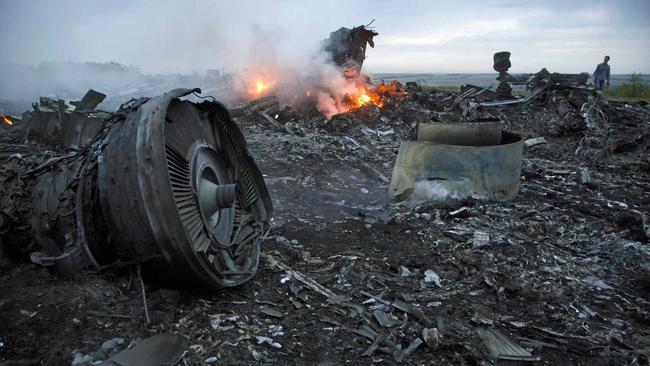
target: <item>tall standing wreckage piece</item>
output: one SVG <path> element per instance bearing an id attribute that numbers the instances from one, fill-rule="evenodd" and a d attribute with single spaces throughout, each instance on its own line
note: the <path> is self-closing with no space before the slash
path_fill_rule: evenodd
<path id="1" fill-rule="evenodd" d="M 269 230 L 272 205 L 263 178 L 247 149 L 244 137 L 225 107 L 216 101 L 191 102 L 180 98 L 201 90 L 176 89 L 157 97 L 132 100 L 114 114 L 93 110 L 104 96 L 90 93 L 71 111 L 62 101 L 44 108 L 35 104 L 34 112 L 26 113 L 11 132 L 23 141 L 31 139 L 32 144 L 14 143 L 0 145 L 0 237 L 5 247 L 20 253 L 31 253 L 32 261 L 51 267 L 66 276 L 88 266 L 104 266 L 116 263 L 138 263 L 166 282 L 215 288 L 234 286 L 249 280 L 257 271 L 260 252 L 260 237 Z M 37 142 L 42 148 L 35 152 L 32 143 Z"/>
<path id="2" fill-rule="evenodd" d="M 351 29 L 342 27 L 336 31 L 330 33 L 329 39 L 323 40 L 322 49 L 329 54 L 332 60 L 342 70 L 346 78 L 355 78 L 360 76 L 362 66 L 365 59 L 365 55 L 367 44 L 374 49 L 374 42 L 373 38 L 379 34 L 372 30 L 367 28 L 370 24 L 366 26 L 362 25 Z"/>
<path id="3" fill-rule="evenodd" d="M 513 99 L 512 88 L 508 84 L 507 80 L 510 76 L 507 72 L 511 66 L 510 57 L 511 53 L 507 51 L 504 51 L 495 53 L 493 57 L 494 63 L 493 67 L 495 71 L 499 72 L 499 76 L 497 79 L 500 83 L 496 90 L 497 98 L 502 99 Z"/>

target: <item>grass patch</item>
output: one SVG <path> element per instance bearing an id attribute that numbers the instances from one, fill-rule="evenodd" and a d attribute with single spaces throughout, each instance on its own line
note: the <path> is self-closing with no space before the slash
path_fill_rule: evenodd
<path id="1" fill-rule="evenodd" d="M 609 99 L 627 101 L 637 101 L 650 99 L 650 86 L 642 79 L 642 75 L 638 73 L 633 73 L 629 81 L 615 87 L 610 87 L 605 90 L 605 94 Z"/>

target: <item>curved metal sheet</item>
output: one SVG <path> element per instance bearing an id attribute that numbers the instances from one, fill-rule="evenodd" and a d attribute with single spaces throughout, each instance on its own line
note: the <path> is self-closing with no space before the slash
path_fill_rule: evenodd
<path id="1" fill-rule="evenodd" d="M 440 144 L 470 146 L 485 146 L 498 145 L 501 140 L 502 129 L 499 120 L 491 120 L 472 122 L 448 123 L 437 122 L 431 123 L 422 123 L 418 125 L 417 140 Z"/>
<path id="2" fill-rule="evenodd" d="M 523 143 L 521 137 L 504 131 L 499 145 L 489 146 L 466 146 L 443 144 L 436 144 L 426 141 L 409 141 L 401 144 L 393 172 L 389 193 L 393 198 L 402 199 L 408 198 L 419 185 L 433 184 L 445 190 L 458 196 L 473 196 L 485 199 L 503 201 L 512 199 L 517 195 L 519 186 Z"/>

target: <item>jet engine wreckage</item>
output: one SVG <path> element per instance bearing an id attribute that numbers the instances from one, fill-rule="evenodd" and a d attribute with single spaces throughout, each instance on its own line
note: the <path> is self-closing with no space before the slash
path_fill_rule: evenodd
<path id="1" fill-rule="evenodd" d="M 156 269 L 157 276 L 171 283 L 219 288 L 238 285 L 250 279 L 257 270 L 260 253 L 260 238 L 269 228 L 272 206 L 264 181 L 253 159 L 248 153 L 245 139 L 225 107 L 216 101 L 191 102 L 180 98 L 201 90 L 175 89 L 158 97 L 133 100 L 114 113 L 93 110 L 105 96 L 91 90 L 72 112 L 63 101 L 54 102 L 43 98 L 12 132 L 25 141 L 34 136 L 52 152 L 29 153 L 28 144 L 9 145 L 0 149 L 0 171 L 1 189 L 0 239 L 13 250 L 23 254 L 30 253 L 33 262 L 52 267 L 61 275 L 69 275 L 88 266 L 102 267 L 117 263 L 141 263 L 145 269 Z"/>

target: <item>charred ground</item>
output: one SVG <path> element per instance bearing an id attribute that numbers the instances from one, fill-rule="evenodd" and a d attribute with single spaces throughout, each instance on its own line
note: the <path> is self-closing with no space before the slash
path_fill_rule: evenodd
<path id="1" fill-rule="evenodd" d="M 549 130 L 558 113 L 546 104 L 495 111 L 506 129 L 528 138 L 545 136 L 547 143 L 525 148 L 520 191 L 514 202 L 488 203 L 472 199 L 431 203 L 392 203 L 387 196 L 388 181 L 400 141 L 412 137 L 417 123 L 448 116 L 440 111 L 452 93 L 424 91 L 394 99 L 381 109 L 370 105 L 325 122 L 320 116 L 285 110 L 274 124 L 256 114 L 242 116 L 238 120 L 272 195 L 275 210 L 273 230 L 263 245 L 263 260 L 255 279 L 237 288 L 214 293 L 180 292 L 159 287 L 154 274 L 145 277 L 151 324 L 145 324 L 143 304 L 133 270 L 126 267 L 83 272 L 65 281 L 34 265 L 0 257 L 0 352 L 3 364 L 69 364 L 76 355 L 92 355 L 98 361 L 136 341 L 156 333 L 176 333 L 186 337 L 189 346 L 181 364 L 204 364 L 208 360 L 221 364 L 397 364 L 488 364 L 492 362 L 476 329 L 497 329 L 549 365 L 645 364 L 650 343 L 650 277 L 647 216 L 650 207 L 649 110 L 646 104 L 608 103 L 609 125 L 551 136 Z M 314 280 L 337 295 L 326 298 L 272 264 L 274 259 Z M 103 342 L 120 337 L 125 343 L 100 351 Z M 7 144 L 12 135 L 6 126 L 0 138 Z M 411 352 L 409 348 L 418 338 L 425 341 Z"/>

